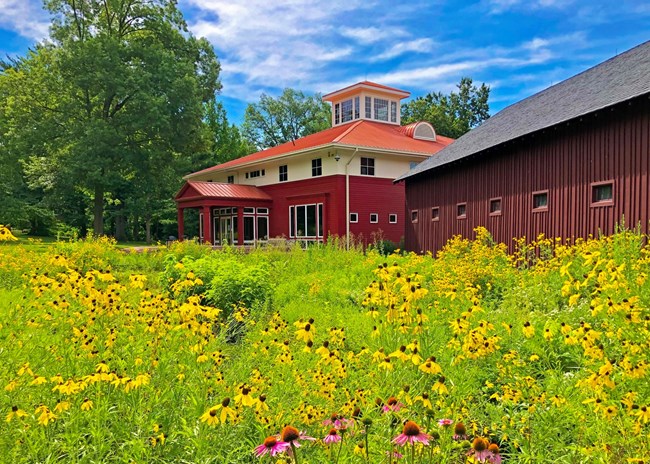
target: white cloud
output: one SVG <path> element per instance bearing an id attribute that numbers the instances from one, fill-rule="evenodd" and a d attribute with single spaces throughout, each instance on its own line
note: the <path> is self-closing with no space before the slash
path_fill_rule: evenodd
<path id="1" fill-rule="evenodd" d="M 434 41 L 429 38 L 419 38 L 414 40 L 399 42 L 393 45 L 387 50 L 371 59 L 378 61 L 394 58 L 408 52 L 425 53 L 429 52 L 433 49 Z"/>
<path id="2" fill-rule="evenodd" d="M 40 2 L 32 0 L 0 0 L 0 28 L 14 31 L 23 37 L 37 41 L 43 40 L 49 36 L 49 16 L 43 9 Z"/>
<path id="3" fill-rule="evenodd" d="M 350 27 L 343 27 L 338 30 L 344 36 L 355 40 L 362 44 L 370 44 L 384 40 L 385 35 L 383 30 L 379 28 L 375 27 L 360 27 L 356 28 Z"/>
<path id="4" fill-rule="evenodd" d="M 309 91 L 320 91 L 311 84 L 344 60 L 353 58 L 355 42 L 369 44 L 380 30 L 374 26 L 366 28 L 353 27 L 348 19 L 351 14 L 362 15 L 365 8 L 373 7 L 372 3 L 356 0 L 334 0 L 329 2 L 325 8 L 320 0 L 291 0 L 283 2 L 260 0 L 181 0 L 181 8 L 188 5 L 193 11 L 193 18 L 189 20 L 189 28 L 195 35 L 206 37 L 211 41 L 220 57 L 223 69 L 224 91 L 231 96 L 251 101 L 259 96 L 258 88 L 271 87 L 279 89 L 287 86 L 300 88 Z M 243 79 L 249 86 L 239 85 Z"/>
<path id="5" fill-rule="evenodd" d="M 552 8 L 555 9 L 564 9 L 574 3 L 574 0 L 486 0 L 484 3 L 487 7 L 490 13 L 497 14 L 512 10 L 535 10 Z"/>

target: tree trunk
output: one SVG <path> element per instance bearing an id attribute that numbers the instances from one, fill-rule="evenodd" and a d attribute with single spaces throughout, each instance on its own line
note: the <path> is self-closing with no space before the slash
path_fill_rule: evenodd
<path id="1" fill-rule="evenodd" d="M 139 226 L 139 219 L 137 216 L 133 216 L 131 221 L 132 227 L 132 238 L 134 241 L 138 241 L 140 237 Z"/>
<path id="2" fill-rule="evenodd" d="M 127 241 L 126 230 L 126 219 L 124 215 L 123 211 L 118 211 L 115 217 L 115 237 L 117 241 Z"/>
<path id="3" fill-rule="evenodd" d="M 145 223 L 146 229 L 146 242 L 148 245 L 151 244 L 151 219 L 146 219 Z"/>
<path id="4" fill-rule="evenodd" d="M 94 208 L 94 213 L 93 232 L 95 236 L 100 236 L 104 234 L 103 207 L 104 209 L 104 191 L 102 185 L 95 185 Z"/>

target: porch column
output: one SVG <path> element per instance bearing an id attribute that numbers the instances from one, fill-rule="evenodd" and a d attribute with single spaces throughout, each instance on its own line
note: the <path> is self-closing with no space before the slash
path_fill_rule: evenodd
<path id="1" fill-rule="evenodd" d="M 240 245 L 244 245 L 244 235 L 243 214 L 243 206 L 242 208 L 241 206 L 237 208 L 237 221 L 238 239 L 237 244 Z"/>
<path id="2" fill-rule="evenodd" d="M 180 207 L 177 207 L 177 213 L 178 235 L 178 240 L 181 241 L 183 240 L 184 232 L 184 209 Z"/>
<path id="3" fill-rule="evenodd" d="M 203 214 L 203 237 L 204 243 L 208 243 L 212 246 L 213 245 L 212 228 L 211 207 L 209 206 L 204 206 L 200 209 Z"/>

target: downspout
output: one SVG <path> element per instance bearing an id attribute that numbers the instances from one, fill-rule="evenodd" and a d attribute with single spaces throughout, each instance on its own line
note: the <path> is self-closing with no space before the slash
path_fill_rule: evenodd
<path id="1" fill-rule="evenodd" d="M 359 148 L 357 147 L 353 153 L 350 159 L 345 166 L 346 188 L 346 250 L 350 250 L 350 199 L 349 176 L 348 167 L 358 152 Z"/>

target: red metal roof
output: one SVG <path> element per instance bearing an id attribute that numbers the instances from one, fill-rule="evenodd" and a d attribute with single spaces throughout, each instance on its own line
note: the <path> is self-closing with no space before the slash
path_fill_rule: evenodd
<path id="1" fill-rule="evenodd" d="M 175 200 L 200 197 L 215 198 L 241 199 L 250 200 L 272 200 L 270 196 L 260 189 L 254 186 L 238 184 L 233 184 L 210 182 L 187 181 L 175 197 Z"/>
<path id="2" fill-rule="evenodd" d="M 401 126 L 365 120 L 360 120 L 337 126 L 305 137 L 240 158 L 188 175 L 186 179 L 201 173 L 225 170 L 276 157 L 288 155 L 310 149 L 332 145 L 354 146 L 419 154 L 432 155 L 451 143 L 453 139 L 447 137 L 437 136 L 436 142 L 414 139 L 406 134 Z"/>

